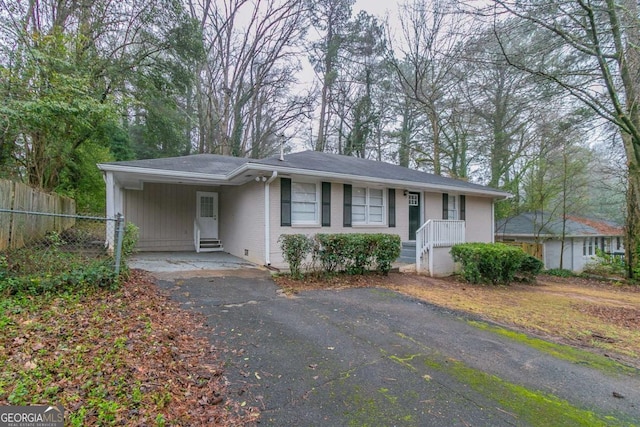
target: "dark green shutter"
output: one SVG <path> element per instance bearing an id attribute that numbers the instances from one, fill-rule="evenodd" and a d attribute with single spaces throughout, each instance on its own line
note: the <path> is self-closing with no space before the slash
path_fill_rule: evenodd
<path id="1" fill-rule="evenodd" d="M 344 184 L 343 212 L 343 227 L 352 227 L 352 185 Z"/>
<path id="2" fill-rule="evenodd" d="M 328 228 L 331 224 L 331 182 L 322 182 L 322 205 L 321 216 L 322 216 L 321 220 L 322 226 L 327 226 Z"/>
<path id="3" fill-rule="evenodd" d="M 291 179 L 287 178 L 281 178 L 281 226 L 291 226 Z"/>
<path id="4" fill-rule="evenodd" d="M 388 191 L 388 223 L 389 227 L 396 227 L 396 212 L 395 207 L 396 200 L 395 193 L 395 189 L 390 188 Z"/>
<path id="5" fill-rule="evenodd" d="M 448 199 L 448 195 L 447 193 L 443 193 L 442 202 L 443 206 L 442 207 L 442 219 L 447 220 L 448 218 L 448 206 L 449 204 Z"/>
<path id="6" fill-rule="evenodd" d="M 466 198 L 464 195 L 460 195 L 459 198 L 459 206 L 460 210 L 459 219 L 461 220 L 465 220 L 466 218 Z"/>

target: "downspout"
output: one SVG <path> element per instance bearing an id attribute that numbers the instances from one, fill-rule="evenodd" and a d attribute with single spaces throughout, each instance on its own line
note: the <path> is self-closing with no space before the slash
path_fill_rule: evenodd
<path id="1" fill-rule="evenodd" d="M 265 247 L 265 264 L 267 267 L 271 265 L 270 256 L 270 185 L 276 178 L 278 174 L 277 171 L 273 171 L 271 176 L 265 183 L 264 208 L 264 215 L 265 227 L 264 231 Z"/>
<path id="2" fill-rule="evenodd" d="M 495 200 L 494 200 L 491 205 L 491 243 L 495 243 L 495 221 L 496 223 L 495 216 Z M 465 235 L 465 239 L 466 241 L 466 237 Z"/>

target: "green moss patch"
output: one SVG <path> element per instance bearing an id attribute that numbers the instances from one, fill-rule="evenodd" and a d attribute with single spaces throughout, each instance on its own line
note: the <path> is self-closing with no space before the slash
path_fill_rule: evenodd
<path id="1" fill-rule="evenodd" d="M 526 345 L 536 349 L 559 359 L 568 361 L 575 364 L 585 365 L 605 373 L 610 374 L 639 375 L 640 373 L 637 369 L 624 365 L 606 357 L 569 346 L 550 342 L 538 338 L 534 338 L 522 333 L 500 327 L 477 321 L 468 321 L 468 324 L 482 330 L 488 331 Z"/>

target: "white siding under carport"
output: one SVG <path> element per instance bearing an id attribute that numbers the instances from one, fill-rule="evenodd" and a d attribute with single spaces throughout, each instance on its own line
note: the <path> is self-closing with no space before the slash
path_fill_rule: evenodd
<path id="1" fill-rule="evenodd" d="M 196 206 L 196 195 L 197 191 L 220 192 L 220 187 L 198 186 L 157 183 L 145 183 L 141 190 L 124 190 L 124 209 L 125 221 L 134 223 L 139 229 L 139 236 L 137 249 L 141 251 L 194 251 L 193 228 Z"/>

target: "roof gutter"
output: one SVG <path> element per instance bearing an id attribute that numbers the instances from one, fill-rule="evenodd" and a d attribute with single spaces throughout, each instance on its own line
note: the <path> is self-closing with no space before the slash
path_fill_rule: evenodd
<path id="1" fill-rule="evenodd" d="M 453 186 L 434 184 L 429 184 L 420 182 L 378 178 L 372 177 L 353 175 L 345 173 L 326 172 L 288 167 L 274 166 L 270 166 L 253 163 L 246 163 L 228 175 L 228 179 L 232 179 L 237 176 L 249 170 L 267 172 L 271 172 L 275 171 L 282 174 L 313 176 L 334 179 L 340 181 L 357 181 L 374 183 L 403 188 L 409 185 L 426 190 L 430 189 L 435 190 L 444 190 L 469 194 L 475 194 L 487 196 L 492 196 L 498 199 L 506 199 L 513 196 L 511 194 L 497 190 L 472 189 Z"/>
<path id="2" fill-rule="evenodd" d="M 164 177 L 186 178 L 187 179 L 192 178 L 204 180 L 217 180 L 224 181 L 228 179 L 228 175 L 218 175 L 195 172 L 188 172 L 162 169 L 144 168 L 128 166 L 98 164 L 97 167 L 104 172 L 104 171 L 137 174 Z"/>
<path id="3" fill-rule="evenodd" d="M 271 172 L 276 172 L 280 174 L 287 174 L 320 177 L 342 181 L 355 181 L 380 184 L 398 188 L 403 188 L 410 186 L 424 190 L 434 190 L 447 191 L 484 196 L 491 196 L 498 200 L 513 197 L 510 193 L 498 190 L 474 189 L 448 185 L 430 184 L 421 182 L 392 179 L 385 179 L 341 173 L 319 171 L 281 166 L 272 166 L 255 163 L 247 162 L 227 174 L 212 174 L 137 167 L 108 164 L 97 164 L 98 168 L 103 171 L 107 171 L 147 175 L 161 177 L 168 177 L 208 181 L 213 180 L 227 182 L 248 171 Z"/>

